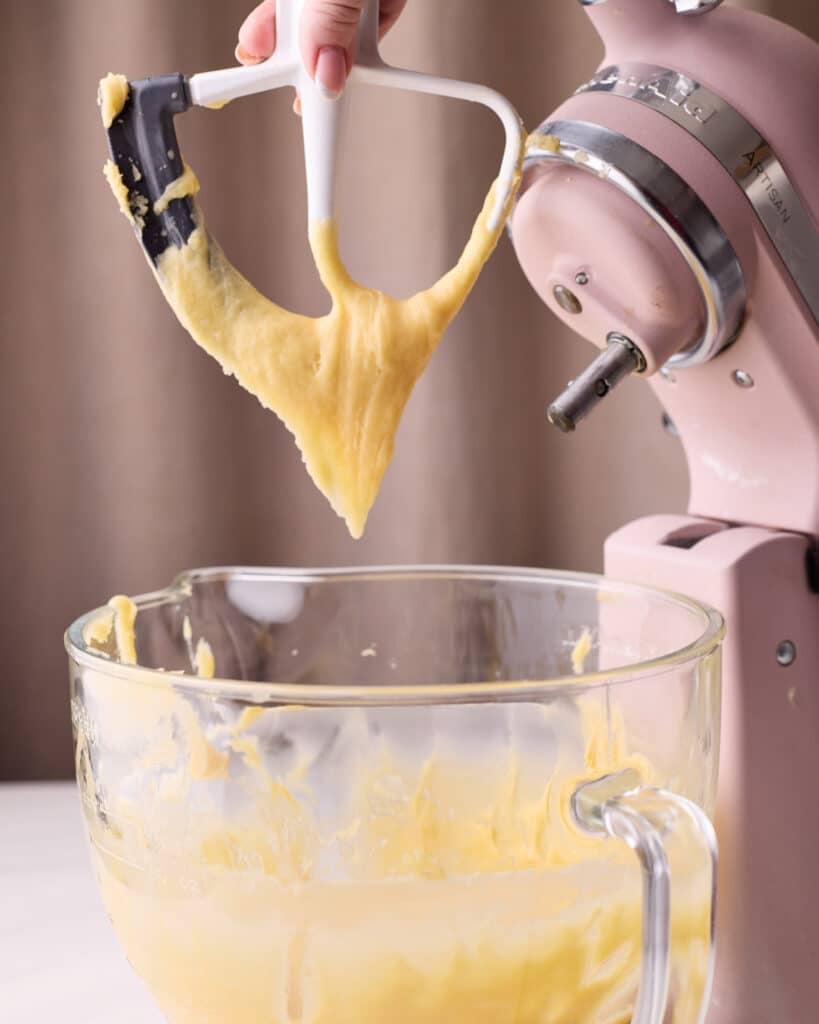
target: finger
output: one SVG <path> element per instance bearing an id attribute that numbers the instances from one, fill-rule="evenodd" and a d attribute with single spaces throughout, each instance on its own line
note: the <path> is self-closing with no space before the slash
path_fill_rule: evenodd
<path id="1" fill-rule="evenodd" d="M 320 88 L 330 95 L 338 95 L 342 90 L 353 62 L 356 37 L 364 0 L 308 0 L 303 12 L 300 29 L 302 56 L 308 73 L 313 76 Z"/>
<path id="2" fill-rule="evenodd" d="M 235 49 L 235 57 L 238 62 L 244 65 L 252 65 L 260 63 L 265 59 L 249 53 L 239 44 Z"/>
<path id="3" fill-rule="evenodd" d="M 308 0 L 302 26 L 302 46 L 305 65 L 325 91 L 333 96 L 341 92 L 354 59 L 355 40 L 364 0 Z M 248 16 L 239 31 L 239 44 L 236 48 L 236 60 L 245 65 L 256 64 L 270 56 L 276 45 L 275 0 L 264 0 Z M 407 0 L 380 0 L 379 34 L 382 38 L 394 25 L 406 5 Z M 300 105 L 297 99 L 294 109 Z"/>
<path id="4" fill-rule="evenodd" d="M 276 41 L 275 18 L 276 0 L 264 0 L 247 17 L 239 30 L 239 47 L 237 48 L 237 57 L 244 63 L 249 62 L 238 56 L 239 49 L 249 58 L 256 58 L 256 61 L 270 57 L 275 49 Z"/>

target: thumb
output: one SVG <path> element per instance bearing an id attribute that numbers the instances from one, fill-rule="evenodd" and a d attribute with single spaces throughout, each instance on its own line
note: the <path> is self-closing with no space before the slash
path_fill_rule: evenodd
<path id="1" fill-rule="evenodd" d="M 306 69 L 322 90 L 334 96 L 341 92 L 354 59 L 355 44 L 361 13 L 365 0 L 307 0 L 303 11 L 300 32 L 302 54 Z"/>

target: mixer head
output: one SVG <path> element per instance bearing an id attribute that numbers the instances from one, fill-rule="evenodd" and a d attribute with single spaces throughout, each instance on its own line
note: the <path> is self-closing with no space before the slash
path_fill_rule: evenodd
<path id="1" fill-rule="evenodd" d="M 565 322 L 604 350 L 549 408 L 550 421 L 569 432 L 630 373 L 672 375 L 713 361 L 738 339 L 750 315 L 761 240 L 815 330 L 819 318 L 819 233 L 793 173 L 795 160 L 767 132 L 782 137 L 781 124 L 756 124 L 748 81 L 754 70 L 740 67 L 773 30 L 769 20 L 694 0 L 580 0 L 608 46 L 603 67 L 529 138 L 521 192 L 512 221 L 513 240 L 523 269 L 546 304 Z M 793 37 L 810 47 L 810 41 L 779 25 L 789 36 L 770 40 L 767 68 L 785 71 L 789 59 L 819 76 L 815 51 L 810 65 Z M 787 111 L 792 135 L 802 116 L 809 131 L 810 115 L 803 97 L 787 95 L 790 82 L 777 80 L 781 110 Z M 766 69 L 760 66 L 755 92 L 762 91 Z M 699 19 L 679 15 L 708 14 Z"/>
<path id="2" fill-rule="evenodd" d="M 746 288 L 743 272 L 731 243 L 704 203 L 676 172 L 647 149 L 602 125 L 581 121 L 558 120 L 545 123 L 531 139 L 524 167 L 524 190 L 517 212 L 537 221 L 537 232 L 551 244 L 530 253 L 527 234 L 516 240 L 523 266 L 549 306 L 572 325 L 606 340 L 607 348 L 549 409 L 549 420 L 568 432 L 628 374 L 697 365 L 719 353 L 737 336 L 745 312 Z M 549 190 L 549 204 L 540 203 L 540 189 Z"/>

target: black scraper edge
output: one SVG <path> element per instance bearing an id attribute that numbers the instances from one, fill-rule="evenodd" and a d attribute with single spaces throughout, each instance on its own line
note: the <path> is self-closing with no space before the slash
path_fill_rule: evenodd
<path id="1" fill-rule="evenodd" d="M 174 117 L 188 110 L 192 104 L 187 80 L 183 74 L 172 74 L 129 82 L 129 94 L 126 103 L 107 131 L 110 152 L 129 194 L 131 210 L 136 215 L 141 212 L 145 225 L 136 231 L 148 256 L 154 264 L 171 245 L 180 248 L 188 241 L 196 226 L 193 200 L 189 197 L 171 200 L 165 211 L 158 215 L 153 212 L 154 202 L 161 197 L 167 186 L 181 175 L 184 169 L 175 132 Z"/>

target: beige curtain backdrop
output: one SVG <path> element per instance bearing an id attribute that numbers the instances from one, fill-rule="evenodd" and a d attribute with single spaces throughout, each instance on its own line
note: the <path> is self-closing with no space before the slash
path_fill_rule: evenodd
<path id="1" fill-rule="evenodd" d="M 524 279 L 505 238 L 411 399 L 389 471 L 363 541 L 353 542 L 308 479 L 289 433 L 193 344 L 168 311 L 142 255 L 100 174 L 106 146 L 94 100 L 97 78 L 111 69 L 135 78 L 178 69 L 189 73 L 231 64 L 236 31 L 250 0 L 5 0 L 0 28 L 3 110 L 0 188 L 4 237 L 0 299 L 2 390 L 0 401 L 0 666 L 0 780 L 64 776 L 72 771 L 63 629 L 73 617 L 117 592 L 137 593 L 164 584 L 182 568 L 208 564 L 329 565 L 398 562 L 479 562 L 598 569 L 604 535 L 636 515 L 684 509 L 687 484 L 681 449 L 660 427 L 660 410 L 646 386 L 634 381 L 576 436 L 564 439 L 545 423 L 546 402 L 588 359 L 593 351 L 548 315 Z M 454 261 L 498 164 L 502 135 L 489 114 L 452 102 L 373 92 L 355 96 L 339 190 L 343 253 L 359 279 L 399 295 L 437 278 Z M 280 93 L 240 101 L 219 112 L 196 110 L 178 121 L 182 149 L 202 179 L 202 203 L 212 229 L 236 264 L 267 294 L 292 309 L 319 314 L 326 304 L 306 247 L 301 138 L 288 95 Z M 409 0 L 407 12 L 384 48 L 395 63 L 492 85 L 509 96 L 533 128 L 595 67 L 600 46 L 576 0 Z M 816 0 L 753 3 L 817 36 L 819 24 Z"/>

